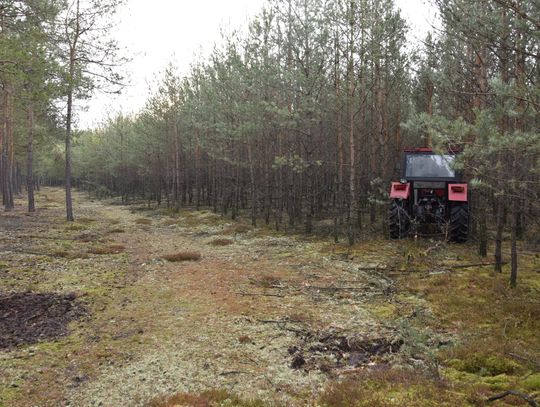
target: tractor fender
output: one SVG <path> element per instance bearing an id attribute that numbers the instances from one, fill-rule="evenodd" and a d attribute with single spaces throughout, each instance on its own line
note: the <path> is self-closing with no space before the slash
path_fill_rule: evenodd
<path id="1" fill-rule="evenodd" d="M 390 194 L 390 198 L 397 199 L 408 199 L 410 195 L 411 184 L 409 183 L 392 182 Z"/>
<path id="2" fill-rule="evenodd" d="M 464 183 L 459 183 L 461 184 L 448 184 L 448 201 L 467 202 L 468 200 L 468 185 Z"/>

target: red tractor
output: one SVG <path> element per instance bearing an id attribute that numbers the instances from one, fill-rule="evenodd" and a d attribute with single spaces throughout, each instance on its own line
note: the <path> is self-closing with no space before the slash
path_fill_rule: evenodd
<path id="1" fill-rule="evenodd" d="M 396 239 L 404 238 L 408 235 L 413 225 L 436 224 L 451 242 L 461 243 L 467 241 L 469 230 L 468 184 L 463 182 L 461 174 L 453 169 L 454 153 L 438 154 L 427 148 L 404 150 L 402 160 L 401 171 L 402 175 L 399 182 L 392 182 L 390 194 L 391 204 L 389 215 L 389 221 L 390 237 Z"/>

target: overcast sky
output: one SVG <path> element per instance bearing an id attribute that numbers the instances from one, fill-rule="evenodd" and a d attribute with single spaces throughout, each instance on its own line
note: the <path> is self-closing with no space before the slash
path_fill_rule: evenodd
<path id="1" fill-rule="evenodd" d="M 264 0 L 152 0 L 128 0 L 126 6 L 121 9 L 118 16 L 119 24 L 115 34 L 128 55 L 132 55 L 132 60 L 125 68 L 129 76 L 128 85 L 120 96 L 96 94 L 89 103 L 87 111 L 79 111 L 78 128 L 95 127 L 107 116 L 121 112 L 129 114 L 142 108 L 148 95 L 149 84 L 153 82 L 171 61 L 184 73 L 197 54 L 207 55 L 220 38 L 220 30 L 245 26 L 250 18 L 261 9 Z M 426 0 L 395 0 L 411 26 L 410 41 L 414 41 L 425 36 L 433 20 L 433 9 L 427 5 Z"/>

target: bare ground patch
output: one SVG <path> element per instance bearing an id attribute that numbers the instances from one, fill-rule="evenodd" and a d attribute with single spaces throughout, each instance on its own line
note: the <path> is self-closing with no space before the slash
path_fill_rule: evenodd
<path id="1" fill-rule="evenodd" d="M 69 323 L 86 315 L 86 309 L 76 298 L 75 294 L 35 293 L 30 292 L 20 293 L 0 293 L 0 349 L 10 349 L 20 345 L 37 343 L 41 341 L 55 339 L 67 335 Z"/>

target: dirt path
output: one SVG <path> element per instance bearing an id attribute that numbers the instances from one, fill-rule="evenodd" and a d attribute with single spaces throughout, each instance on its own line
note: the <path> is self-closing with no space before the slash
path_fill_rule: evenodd
<path id="1" fill-rule="evenodd" d="M 340 256 L 325 251 L 324 244 L 284 237 L 230 223 L 211 213 L 184 212 L 180 215 L 140 211 L 90 200 L 79 193 L 76 198 L 78 220 L 72 225 L 62 220 L 62 190 L 44 189 L 38 196 L 39 213 L 27 217 L 21 205 L 12 213 L 1 215 L 1 292 L 29 292 L 69 294 L 88 309 L 88 315 L 70 324 L 71 334 L 54 341 L 46 341 L 0 352 L 0 364 L 5 369 L 1 381 L 0 403 L 24 405 L 52 405 L 95 406 L 140 405 L 159 394 L 220 388 L 246 395 L 291 402 L 299 395 L 315 394 L 331 372 L 356 368 L 359 363 L 349 359 L 353 349 L 309 351 L 305 347 L 325 336 L 327 342 L 351 335 L 366 341 L 392 340 L 393 329 L 380 323 L 380 314 L 393 307 L 391 281 L 384 277 L 366 273 L 357 267 L 379 260 L 367 253 L 362 263 L 340 260 Z M 201 253 L 198 261 L 168 262 L 162 256 L 185 251 Z M 356 357 L 364 362 L 392 357 L 399 347 Z"/>
<path id="2" fill-rule="evenodd" d="M 37 195 L 39 211 L 29 217 L 19 201 L 15 212 L 0 215 L 0 322 L 15 312 L 1 314 L 2 299 L 28 292 L 54 296 L 73 303 L 74 309 L 85 311 L 46 325 L 58 324 L 58 330 L 41 337 L 27 334 L 26 346 L 18 335 L 15 347 L 0 349 L 0 406 L 139 406 L 160 395 L 222 388 L 242 396 L 304 406 L 316 397 L 327 381 L 361 369 L 384 367 L 400 361 L 405 347 L 397 320 L 429 309 L 422 298 L 401 292 L 387 269 L 398 261 L 409 261 L 410 253 L 406 244 L 377 241 L 360 245 L 352 258 L 326 242 L 276 235 L 269 231 L 231 223 L 212 213 L 187 211 L 176 214 L 161 210 L 146 211 L 143 207 L 128 207 L 95 201 L 76 193 L 77 222 L 63 222 L 62 190 L 46 188 Z M 35 326 L 25 315 L 49 315 L 27 303 L 21 320 L 26 333 Z M 172 262 L 163 258 L 185 253 L 200 254 L 200 260 Z M 452 332 L 430 332 L 429 343 L 437 343 L 438 334 L 447 342 Z"/>

